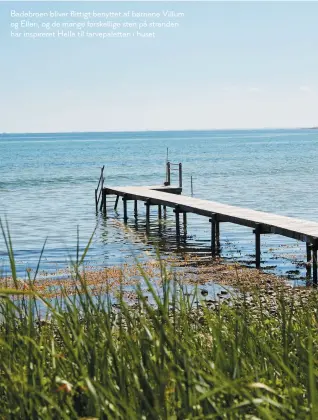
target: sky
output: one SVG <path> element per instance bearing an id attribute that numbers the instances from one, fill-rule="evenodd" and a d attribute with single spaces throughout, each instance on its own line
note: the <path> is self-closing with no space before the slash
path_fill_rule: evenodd
<path id="1" fill-rule="evenodd" d="M 0 6 L 0 132 L 120 131 L 163 130 L 307 127 L 318 125 L 318 2 L 97 2 L 2 2 Z M 160 12 L 167 9 L 185 13 L 179 28 L 161 30 L 154 39 L 131 38 L 127 39 L 17 39 L 11 37 L 11 20 L 10 13 L 13 9 L 18 12 L 29 9 L 34 12 L 57 11 L 121 11 Z"/>

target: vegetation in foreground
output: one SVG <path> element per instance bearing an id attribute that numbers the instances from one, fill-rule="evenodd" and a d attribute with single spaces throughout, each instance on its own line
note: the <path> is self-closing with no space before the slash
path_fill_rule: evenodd
<path id="1" fill-rule="evenodd" d="M 318 333 L 317 294 L 314 290 L 303 301 L 302 294 L 286 294 L 285 289 L 277 286 L 269 301 L 255 289 L 240 293 L 229 301 L 220 302 L 211 309 L 203 298 L 198 304 L 196 295 L 189 295 L 162 266 L 162 288 L 159 293 L 153 289 L 151 280 L 144 274 L 151 300 L 137 284 L 136 289 L 137 299 L 133 308 L 124 301 L 122 288 L 115 305 L 109 292 L 97 297 L 92 295 L 79 269 L 87 251 L 74 265 L 76 293 L 51 301 L 32 288 L 33 279 L 29 278 L 27 290 L 2 288 L 0 294 L 0 419 L 72 419 L 88 417 L 110 419 L 248 419 L 318 419 L 317 368 Z M 8 233 L 5 239 L 11 263 L 12 279 L 17 282 L 11 241 Z"/>

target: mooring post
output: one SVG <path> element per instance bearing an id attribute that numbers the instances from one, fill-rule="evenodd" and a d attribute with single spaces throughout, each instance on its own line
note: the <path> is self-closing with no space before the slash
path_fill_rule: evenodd
<path id="1" fill-rule="evenodd" d="M 114 207 L 115 211 L 117 209 L 119 198 L 119 194 L 118 196 L 117 194 L 115 203 Z"/>
<path id="2" fill-rule="evenodd" d="M 209 220 L 209 221 L 211 224 L 211 248 L 212 256 L 214 257 L 216 254 L 216 214 L 212 214 L 212 216 Z"/>
<path id="3" fill-rule="evenodd" d="M 310 243 L 306 242 L 306 258 L 307 262 L 306 267 L 306 277 L 309 278 L 311 277 L 311 253 L 312 247 Z"/>
<path id="4" fill-rule="evenodd" d="M 256 268 L 259 269 L 261 264 L 261 241 L 260 237 L 261 231 L 261 225 L 258 223 L 257 223 L 254 230 L 255 236 L 255 244 L 256 262 Z"/>
<path id="5" fill-rule="evenodd" d="M 167 163 L 167 184 L 170 185 L 171 181 L 171 165 L 169 161 Z"/>
<path id="6" fill-rule="evenodd" d="M 158 205 L 158 217 L 160 221 L 162 217 L 162 209 L 161 205 Z"/>
<path id="7" fill-rule="evenodd" d="M 182 163 L 179 163 L 179 187 L 182 188 Z"/>
<path id="8" fill-rule="evenodd" d="M 134 200 L 134 217 L 137 218 L 138 214 L 138 201 L 136 200 Z"/>
<path id="9" fill-rule="evenodd" d="M 124 216 L 124 220 L 126 223 L 128 219 L 127 212 L 127 194 L 124 194 L 123 199 L 123 204 Z"/>

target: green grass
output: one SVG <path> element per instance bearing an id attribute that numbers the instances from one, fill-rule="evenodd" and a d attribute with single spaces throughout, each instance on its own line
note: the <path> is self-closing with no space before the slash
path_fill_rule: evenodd
<path id="1" fill-rule="evenodd" d="M 284 289 L 276 289 L 274 315 L 255 289 L 232 298 L 232 304 L 220 304 L 216 310 L 209 310 L 203 301 L 197 305 L 197 297 L 189 296 L 175 278 L 162 267 L 162 289 L 160 293 L 153 289 L 151 279 L 142 274 L 155 304 L 150 304 L 140 287 L 136 287 L 138 298 L 134 307 L 128 307 L 120 292 L 116 308 L 112 304 L 110 294 L 93 298 L 86 286 L 85 277 L 78 273 L 84 258 L 79 256 L 73 268 L 78 285 L 76 296 L 65 296 L 53 303 L 31 289 L 34 278 L 29 278 L 29 294 L 4 289 L 0 291 L 0 419 L 65 419 L 87 417 L 114 419 L 318 419 L 317 368 L 318 335 L 317 330 L 317 294 L 314 290 L 305 300 L 285 294 Z M 11 264 L 12 277 L 17 282 L 13 251 L 9 233 L 2 227 Z"/>

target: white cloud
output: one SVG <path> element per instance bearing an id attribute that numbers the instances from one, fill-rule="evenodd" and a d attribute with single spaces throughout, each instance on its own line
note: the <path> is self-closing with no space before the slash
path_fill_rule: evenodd
<path id="1" fill-rule="evenodd" d="M 261 91 L 261 89 L 257 87 L 249 87 L 248 90 L 248 92 L 253 93 L 260 93 Z"/>

